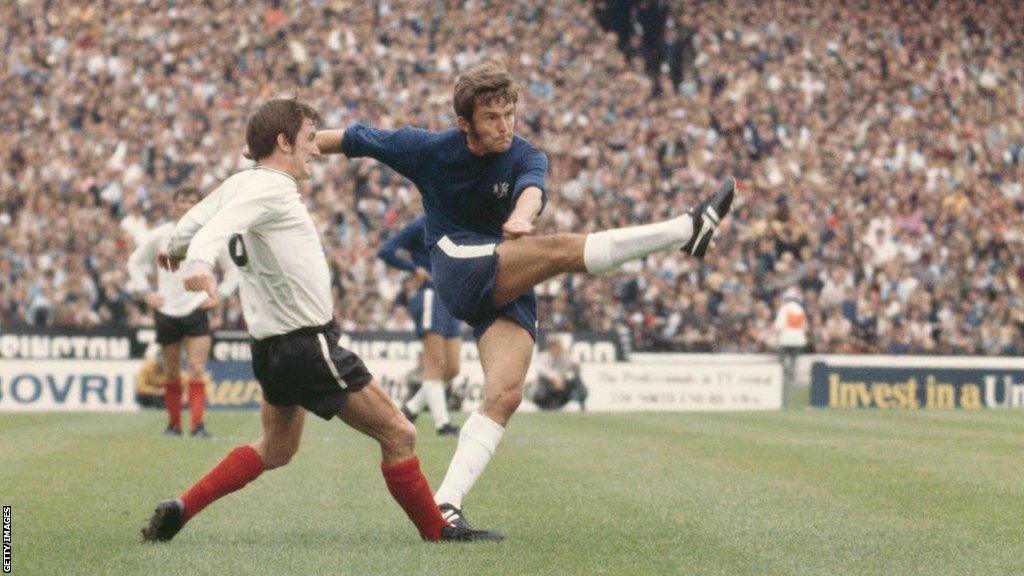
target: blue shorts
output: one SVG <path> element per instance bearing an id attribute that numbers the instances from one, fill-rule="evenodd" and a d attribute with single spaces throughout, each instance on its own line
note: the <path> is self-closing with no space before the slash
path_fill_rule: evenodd
<path id="1" fill-rule="evenodd" d="M 479 339 L 490 325 L 500 316 L 506 316 L 524 328 L 536 340 L 537 327 L 536 296 L 532 289 L 519 296 L 515 301 L 503 307 L 496 306 L 493 301 L 494 285 L 497 271 L 498 255 L 494 249 L 500 241 L 490 237 L 469 233 L 451 237 L 445 235 L 431 250 L 432 275 L 437 293 L 453 315 L 472 326 L 474 337 Z"/>
<path id="2" fill-rule="evenodd" d="M 452 315 L 439 297 L 437 297 L 435 288 L 428 284 L 417 291 L 410 301 L 409 308 L 415 323 L 417 337 L 421 338 L 427 333 L 435 333 L 445 338 L 452 338 L 459 337 L 461 333 L 461 322 Z"/>

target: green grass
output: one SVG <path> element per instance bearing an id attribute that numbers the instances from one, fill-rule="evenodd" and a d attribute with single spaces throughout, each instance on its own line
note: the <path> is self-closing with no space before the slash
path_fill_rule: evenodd
<path id="1" fill-rule="evenodd" d="M 257 437 L 260 425 L 256 413 L 210 413 L 211 441 L 163 438 L 161 414 L 0 415 L 0 502 L 13 505 L 14 574 L 212 574 L 493 575 L 497 574 L 720 575 L 991 575 L 1024 573 L 1024 417 L 1012 411 L 965 412 L 823 411 L 800 408 L 771 413 L 697 414 L 522 414 L 515 419 L 495 459 L 465 504 L 472 522 L 507 531 L 503 544 L 433 545 L 423 544 L 384 488 L 376 445 L 340 424 L 308 418 L 302 450 L 288 467 L 272 472 L 208 508 L 169 544 L 140 544 L 137 531 L 157 500 L 177 495 L 237 444 Z M 420 455 L 433 486 L 439 483 L 456 442 L 438 438 L 421 422 Z"/>

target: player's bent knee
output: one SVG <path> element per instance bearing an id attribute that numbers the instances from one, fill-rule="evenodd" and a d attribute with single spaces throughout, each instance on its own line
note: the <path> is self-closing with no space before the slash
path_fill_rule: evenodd
<path id="1" fill-rule="evenodd" d="M 297 448 L 289 447 L 284 448 L 280 448 L 268 451 L 264 458 L 264 469 L 268 470 L 282 467 L 288 464 L 297 451 Z"/>
<path id="2" fill-rule="evenodd" d="M 298 444 L 287 444 L 271 445 L 262 439 L 256 443 L 252 444 L 252 446 L 260 456 L 264 465 L 264 470 L 269 470 L 282 467 L 289 463 L 298 450 Z"/>
<path id="3" fill-rule="evenodd" d="M 394 454 L 409 455 L 414 452 L 417 438 L 417 431 L 415 427 L 409 420 L 399 413 L 397 418 L 392 418 L 388 423 L 387 429 L 378 435 L 378 439 L 383 449 L 387 452 Z"/>
<path id="4" fill-rule="evenodd" d="M 510 417 L 518 408 L 522 400 L 522 393 L 518 389 L 514 390 L 510 390 L 506 389 L 492 395 L 485 397 L 483 409 L 484 407 L 485 412 L 494 413 L 502 416 L 506 419 Z"/>
<path id="5" fill-rule="evenodd" d="M 396 444 L 398 448 L 405 449 L 410 451 L 415 449 L 417 438 L 417 431 L 415 427 L 409 420 L 402 416 L 397 426 L 396 435 Z"/>

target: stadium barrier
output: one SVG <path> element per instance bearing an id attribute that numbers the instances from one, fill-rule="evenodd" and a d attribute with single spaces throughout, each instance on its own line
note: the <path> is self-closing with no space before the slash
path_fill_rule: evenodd
<path id="1" fill-rule="evenodd" d="M 596 411 L 768 410 L 782 407 L 781 371 L 772 356 L 659 354 L 628 354 L 628 345 L 616 334 L 560 333 L 574 359 L 581 363 L 581 376 L 591 392 L 587 408 Z M 143 359 L 158 353 L 152 329 L 81 334 L 50 332 L 0 335 L 0 411 L 49 410 L 135 410 L 134 384 Z M 252 373 L 248 335 L 241 332 L 224 331 L 216 333 L 207 370 L 210 376 L 207 391 L 208 409 L 258 409 L 262 395 Z M 415 365 L 422 345 L 411 334 L 366 332 L 344 334 L 340 344 L 359 353 L 373 373 L 396 401 L 408 392 L 406 380 Z M 483 398 L 483 375 L 472 340 L 466 339 L 462 347 L 463 369 L 452 385 L 463 399 L 462 410 L 474 410 Z M 527 376 L 528 386 L 536 379 L 532 366 Z M 537 409 L 526 400 L 522 410 Z"/>
<path id="2" fill-rule="evenodd" d="M 832 356 L 813 361 L 811 371 L 811 406 L 827 408 L 970 409 L 1019 407 L 1024 406 L 1024 359 L 991 357 L 922 357 L 886 356 L 847 357 Z"/>
<path id="3" fill-rule="evenodd" d="M 135 396 L 135 381 L 141 365 L 141 360 L 96 360 L 85 362 L 73 360 L 2 360 L 0 364 L 0 412 L 61 411 L 133 411 L 138 409 Z"/>
<path id="4" fill-rule="evenodd" d="M 581 378 L 589 387 L 588 411 L 722 411 L 777 410 L 782 408 L 783 398 L 782 371 L 779 363 L 747 360 L 733 363 L 701 361 L 672 355 L 678 359 L 660 358 L 649 361 L 635 361 L 607 364 L 581 364 Z"/>

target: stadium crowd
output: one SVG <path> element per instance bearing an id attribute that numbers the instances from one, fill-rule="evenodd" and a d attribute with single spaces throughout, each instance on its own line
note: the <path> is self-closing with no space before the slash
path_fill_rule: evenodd
<path id="1" fill-rule="evenodd" d="M 318 108 L 331 128 L 362 120 L 387 128 L 411 124 L 433 129 L 452 127 L 451 88 L 457 72 L 487 56 L 505 57 L 522 86 L 518 132 L 550 155 L 549 206 L 538 221 L 541 232 L 584 231 L 635 224 L 680 213 L 727 174 L 745 180 L 744 195 L 706 262 L 674 254 L 650 258 L 606 277 L 569 276 L 539 287 L 541 329 L 604 331 L 627 326 L 637 349 L 759 351 L 772 349 L 772 315 L 786 289 L 797 287 L 810 317 L 813 348 L 831 352 L 1024 354 L 1024 32 L 1015 3 L 950 0 L 808 2 L 783 0 L 668 3 L 552 0 L 412 0 L 279 2 L 110 0 L 102 2 L 18 0 L 0 3 L 0 131 L 0 326 L 137 326 L 151 322 L 141 303 L 126 291 L 126 259 L 141 236 L 166 217 L 171 190 L 188 183 L 208 191 L 225 176 L 250 164 L 241 157 L 245 115 L 268 96 L 293 93 Z M 412 323 L 401 310 L 412 282 L 374 258 L 379 243 L 420 211 L 418 193 L 403 179 L 377 163 L 339 159 L 317 163 L 307 199 L 329 250 L 338 319 L 344 329 L 411 330 Z M 218 314 L 223 326 L 237 326 L 242 318 L 236 295 Z M 608 32 L 600 24 L 617 8 L 633 25 Z"/>

